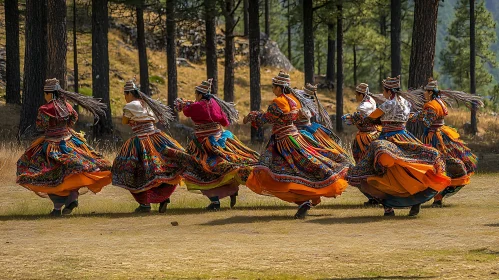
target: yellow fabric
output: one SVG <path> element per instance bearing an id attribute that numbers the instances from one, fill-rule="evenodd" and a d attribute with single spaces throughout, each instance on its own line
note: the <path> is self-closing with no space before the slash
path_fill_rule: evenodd
<path id="1" fill-rule="evenodd" d="M 285 96 L 286 95 L 282 94 L 274 99 L 272 102 L 276 104 L 283 112 L 284 113 L 288 113 L 291 111 L 291 107 L 290 107 L 288 98 L 286 98 L 286 96 L 293 100 L 297 104 L 296 109 L 300 109 L 301 107 L 301 105 L 299 101 L 292 94 L 288 94 Z"/>
<path id="2" fill-rule="evenodd" d="M 434 100 L 433 100 L 424 104 L 423 110 L 424 109 L 431 109 L 436 112 L 437 116 L 442 117 L 446 116 L 444 109 L 438 101 Z"/>
<path id="3" fill-rule="evenodd" d="M 376 119 L 381 117 L 382 115 L 383 117 L 384 112 L 380 109 L 379 108 L 377 109 L 369 115 L 369 118 Z"/>

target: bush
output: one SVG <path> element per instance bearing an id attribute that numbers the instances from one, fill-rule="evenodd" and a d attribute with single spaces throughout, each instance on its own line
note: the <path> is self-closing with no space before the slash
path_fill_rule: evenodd
<path id="1" fill-rule="evenodd" d="M 82 87 L 80 88 L 79 89 L 79 93 L 86 96 L 92 96 L 93 92 L 92 93 L 92 88 L 86 87 Z"/>
<path id="2" fill-rule="evenodd" d="M 150 83 L 154 83 L 164 85 L 165 83 L 165 79 L 163 77 L 155 75 L 153 75 L 149 77 L 149 81 Z"/>

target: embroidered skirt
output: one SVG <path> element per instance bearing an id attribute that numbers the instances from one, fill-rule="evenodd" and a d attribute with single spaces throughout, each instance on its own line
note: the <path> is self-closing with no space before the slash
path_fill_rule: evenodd
<path id="1" fill-rule="evenodd" d="M 357 187 L 364 193 L 378 200 L 384 205 L 390 207 L 407 207 L 428 201 L 438 193 L 446 188 L 450 183 L 450 178 L 445 175 L 445 161 L 436 149 L 426 146 L 412 135 L 403 129 L 389 132 L 382 132 L 378 140 L 373 141 L 370 145 L 365 156 L 361 159 L 357 165 L 349 170 L 348 177 L 350 184 Z"/>
<path id="2" fill-rule="evenodd" d="M 349 158 L 341 153 L 335 153 L 330 150 L 313 147 L 293 125 L 283 129 L 275 131 L 258 163 L 255 167 L 246 184 L 252 191 L 259 194 L 275 196 L 285 201 L 299 204 L 311 200 L 314 205 L 320 203 L 321 197 L 335 197 L 341 194 L 348 185 L 346 180 L 344 179 L 351 164 Z"/>
<path id="3" fill-rule="evenodd" d="M 365 155 L 371 142 L 378 139 L 380 132 L 381 131 L 375 128 L 371 130 L 368 130 L 364 131 L 360 130 L 358 131 L 354 140 L 351 147 L 352 149 L 352 153 L 356 164 L 357 163 L 365 156 Z"/>
<path id="4" fill-rule="evenodd" d="M 91 147 L 86 142 L 83 136 L 71 130 L 69 135 L 55 139 L 41 137 L 34 141 L 17 162 L 17 183 L 24 187 L 33 191 L 40 195 L 53 194 L 60 196 L 68 196 L 70 192 L 85 187 L 94 193 L 98 193 L 105 186 L 111 183 L 111 164 Z"/>
<path id="5" fill-rule="evenodd" d="M 444 190 L 444 193 L 449 195 L 454 194 L 463 186 L 469 184 L 470 178 L 476 169 L 478 160 L 476 155 L 474 155 L 468 147 L 464 144 L 456 130 L 444 125 L 427 128 L 423 136 L 423 142 L 428 145 L 430 145 L 440 151 L 446 162 L 446 170 L 447 174 L 452 180 L 450 186 Z"/>
<path id="6" fill-rule="evenodd" d="M 258 161 L 259 154 L 247 147 L 241 142 L 228 130 L 223 131 L 221 130 L 210 135 L 204 135 L 190 142 L 188 149 L 188 153 L 195 158 L 197 164 L 188 165 L 183 175 L 185 183 L 189 191 L 201 191 L 205 196 L 212 197 L 218 196 L 220 198 L 236 194 L 239 189 L 239 185 L 244 184 L 252 170 L 252 166 Z"/>
<path id="7" fill-rule="evenodd" d="M 153 203 L 159 203 L 167 199 L 173 192 L 181 180 L 182 173 L 189 162 L 190 157 L 179 143 L 163 132 L 158 130 L 154 130 L 150 132 L 137 135 L 127 140 L 123 145 L 114 161 L 112 169 L 113 176 L 113 185 L 127 189 L 132 193 L 137 202 L 144 204 Z"/>

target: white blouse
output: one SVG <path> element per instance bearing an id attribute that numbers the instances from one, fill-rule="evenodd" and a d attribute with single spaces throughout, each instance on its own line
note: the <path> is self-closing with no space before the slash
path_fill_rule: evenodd
<path id="1" fill-rule="evenodd" d="M 407 122 L 409 118 L 411 106 L 407 100 L 400 96 L 396 96 L 394 99 L 388 100 L 379 106 L 377 107 L 385 114 L 381 117 L 381 121 L 402 122 Z"/>
<path id="2" fill-rule="evenodd" d="M 364 98 L 359 105 L 356 110 L 356 111 L 361 113 L 364 116 L 368 116 L 373 112 L 375 111 L 376 107 L 376 103 L 374 99 L 368 95 L 366 94 Z"/>
<path id="3" fill-rule="evenodd" d="M 157 122 L 157 118 L 156 117 L 150 108 L 145 104 L 143 105 L 141 101 L 139 100 L 135 100 L 131 102 L 126 104 L 123 109 L 123 116 L 133 121 L 143 122 L 144 121 L 152 121 Z"/>

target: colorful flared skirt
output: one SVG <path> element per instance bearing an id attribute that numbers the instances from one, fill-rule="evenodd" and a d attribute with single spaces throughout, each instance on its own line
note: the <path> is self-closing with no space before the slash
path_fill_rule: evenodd
<path id="1" fill-rule="evenodd" d="M 60 196 L 68 196 L 70 192 L 85 187 L 95 193 L 100 192 L 103 187 L 111 183 L 111 164 L 92 148 L 87 143 L 83 136 L 71 130 L 71 134 L 61 139 L 55 140 L 45 137 L 41 137 L 34 141 L 17 162 L 17 183 L 26 188 L 31 190 L 40 195 L 53 194 Z"/>
<path id="2" fill-rule="evenodd" d="M 335 197 L 341 194 L 348 185 L 346 180 L 344 179 L 351 164 L 349 159 L 346 155 L 333 152 L 329 149 L 322 149 L 314 147 L 306 140 L 304 136 L 296 131 L 296 133 L 285 135 L 272 135 L 262 156 L 245 185 L 256 193 L 264 195 L 271 195 L 288 202 L 300 204 L 306 201 L 311 201 L 315 205 L 320 203 L 321 197 Z"/>
<path id="3" fill-rule="evenodd" d="M 173 192 L 182 179 L 181 175 L 184 170 L 186 165 L 192 162 L 191 158 L 179 143 L 163 132 L 156 130 L 155 132 L 147 134 L 138 135 L 129 139 L 124 143 L 115 159 L 112 167 L 113 179 L 113 185 L 127 189 L 132 193 L 137 202 L 144 204 L 155 203 L 159 203 L 167 199 Z"/>
<path id="4" fill-rule="evenodd" d="M 356 135 L 355 139 L 352 143 L 352 154 L 356 163 L 357 163 L 365 156 L 369 146 L 372 141 L 377 140 L 380 134 L 380 131 L 376 130 L 372 130 L 374 131 L 358 131 Z"/>
<path id="5" fill-rule="evenodd" d="M 452 180 L 450 186 L 442 193 L 449 196 L 456 193 L 464 186 L 468 184 L 473 173 L 476 171 L 478 159 L 463 142 L 455 129 L 444 125 L 439 127 L 433 127 L 426 129 L 423 135 L 423 143 L 430 145 L 438 150 L 444 158 L 446 163 L 446 173 Z"/>
<path id="6" fill-rule="evenodd" d="M 235 194 L 239 189 L 239 185 L 244 184 L 252 170 L 253 166 L 258 160 L 259 154 L 241 143 L 230 131 L 226 130 L 219 135 L 212 135 L 191 141 L 188 148 L 188 153 L 196 159 L 196 164 L 189 164 L 183 174 L 185 184 L 190 191 L 200 191 L 208 197 L 213 197 L 217 196 L 221 198 Z"/>
<path id="7" fill-rule="evenodd" d="M 364 193 L 378 200 L 387 207 L 407 207 L 426 202 L 432 198 L 439 192 L 445 189 L 450 183 L 450 178 L 445 175 L 445 164 L 444 160 L 436 149 L 426 146 L 411 134 L 404 130 L 382 133 L 378 140 L 372 141 L 364 158 L 354 167 L 349 170 L 348 177 L 350 184 L 357 187 Z"/>

